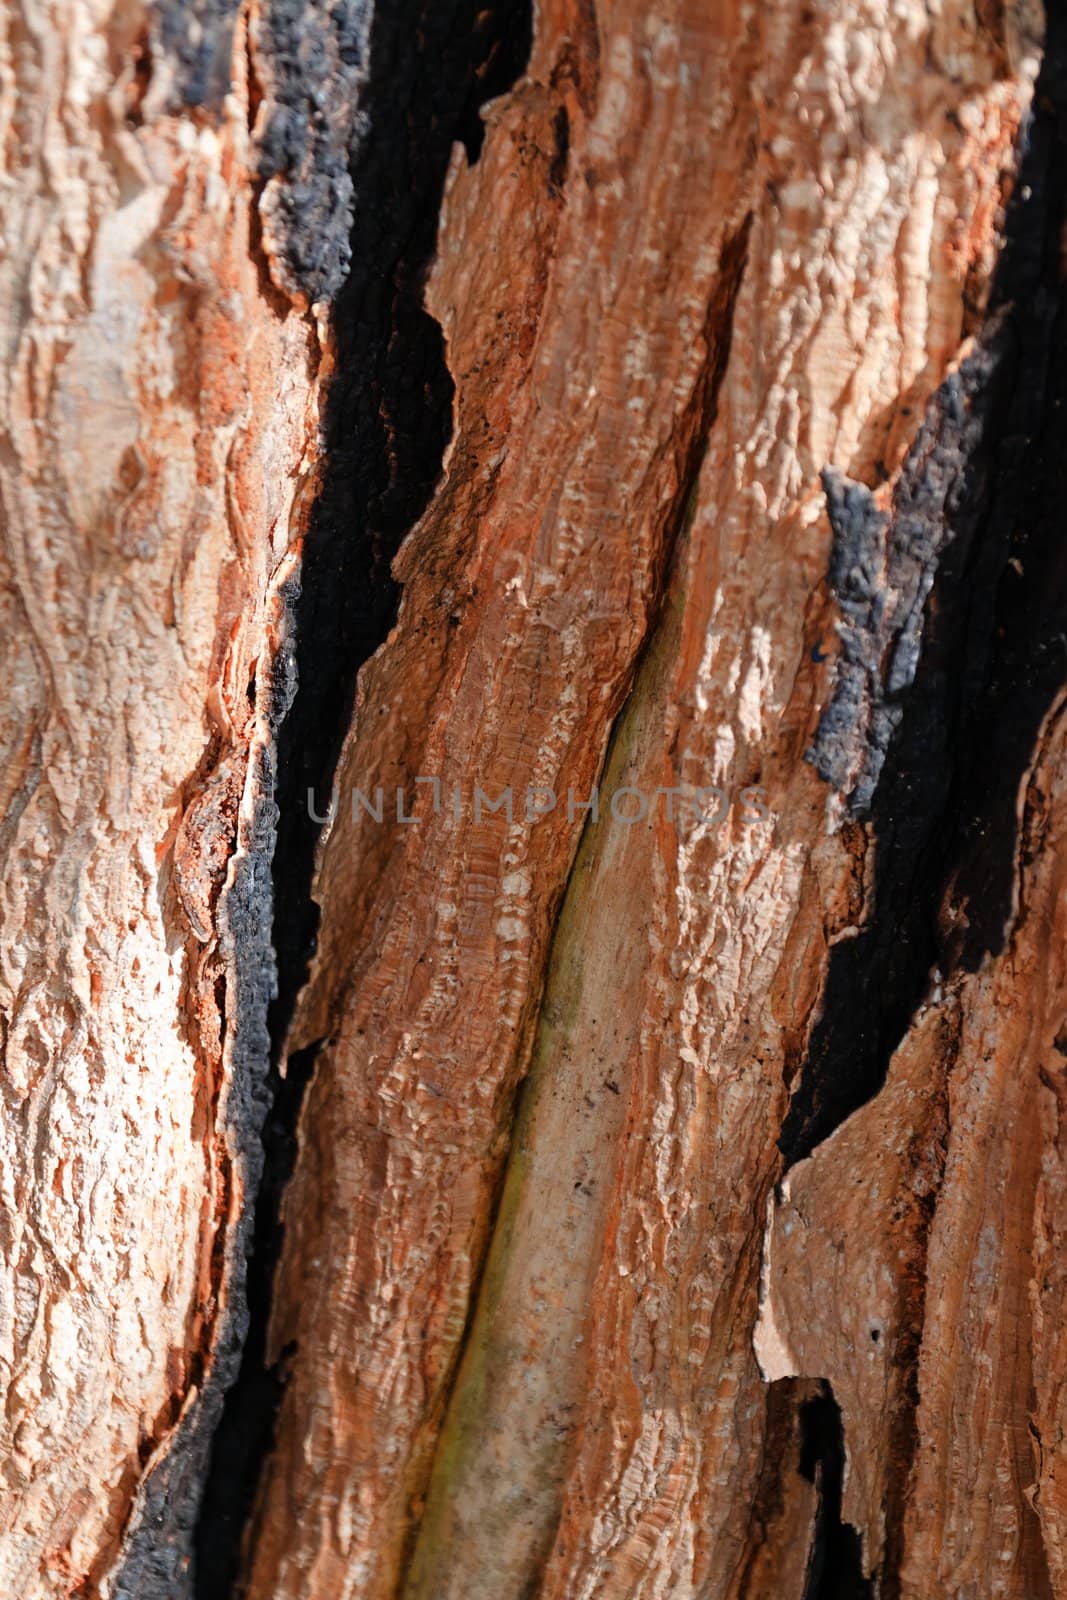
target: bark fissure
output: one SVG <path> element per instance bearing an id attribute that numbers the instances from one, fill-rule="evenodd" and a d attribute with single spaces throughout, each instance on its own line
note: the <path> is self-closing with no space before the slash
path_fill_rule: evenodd
<path id="1" fill-rule="evenodd" d="M 204 1600 L 222 1600 L 238 1581 L 242 1536 L 273 1435 L 274 1418 L 285 1384 L 283 1367 L 266 1357 L 272 1278 L 281 1247 L 280 1202 L 296 1156 L 296 1127 L 318 1047 L 291 1053 L 282 1070 L 288 1024 L 314 948 L 317 909 L 310 893 L 316 846 L 360 667 L 387 637 L 395 619 L 399 590 L 390 570 L 394 552 L 429 502 L 451 434 L 452 386 L 439 325 L 421 304 L 425 271 L 433 252 L 445 175 L 454 140 L 461 140 L 474 161 L 481 144 L 480 106 L 510 87 L 525 63 L 531 32 L 529 0 L 504 0 L 489 9 L 470 3 L 373 11 L 365 68 L 358 49 L 359 7 L 350 7 L 335 26 L 340 60 L 362 75 L 359 116 L 340 100 L 341 135 L 328 128 L 293 154 L 290 133 L 307 88 L 306 18 L 279 5 L 268 11 L 269 70 L 282 86 L 260 131 L 261 175 L 286 172 L 298 199 L 283 205 L 285 273 L 309 296 L 332 288 L 340 267 L 350 268 L 332 305 L 329 327 L 330 379 L 324 408 L 322 462 L 304 534 L 299 590 L 293 604 L 296 691 L 278 734 L 278 831 L 273 856 L 273 937 L 279 976 L 269 1015 L 271 1065 L 247 1290 L 248 1320 L 239 1373 L 229 1389 L 214 1443 L 197 1530 L 197 1593 Z M 319 207 L 338 192 L 338 138 L 350 144 L 351 237 L 324 256 L 317 229 Z M 325 195 L 302 205 L 299 179 L 322 163 Z"/>
<path id="2" fill-rule="evenodd" d="M 806 1157 L 852 1113 L 879 1091 L 891 1058 L 931 978 L 939 954 L 936 917 L 944 881 L 941 862 L 960 714 L 959 662 L 966 645 L 970 556 L 983 519 L 987 443 L 994 434 L 994 394 L 1004 361 L 995 336 L 991 350 L 980 347 L 935 394 L 903 470 L 890 513 L 882 514 L 865 486 L 828 479 L 828 501 L 835 543 L 831 580 L 847 618 L 835 692 L 812 753 L 822 776 L 878 770 L 870 791 L 863 776 L 855 792 L 868 819 L 864 849 L 874 856 L 864 921 L 857 935 L 836 945 L 828 967 L 823 1000 L 780 1138 L 786 1169 Z M 879 705 L 884 654 L 917 649 L 910 635 L 915 601 L 930 582 L 919 656 L 899 685 L 897 702 Z M 912 601 L 896 635 L 868 611 L 872 597 L 893 582 L 912 587 Z M 868 694 L 872 704 L 842 728 L 838 722 L 843 701 L 851 709 Z"/>
<path id="3" fill-rule="evenodd" d="M 817 1499 L 803 1600 L 872 1600 L 873 1591 L 862 1570 L 861 1547 L 858 1532 L 842 1518 L 842 1491 L 846 1460 L 842 1415 L 828 1383 L 823 1384 L 821 1393 L 800 1402 L 800 1427 L 801 1443 L 799 1471 L 815 1487 Z"/>

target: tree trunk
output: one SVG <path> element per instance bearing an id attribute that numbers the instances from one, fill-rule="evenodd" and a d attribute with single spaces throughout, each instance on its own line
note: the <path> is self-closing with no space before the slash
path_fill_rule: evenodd
<path id="1" fill-rule="evenodd" d="M 0 836 L 3 1246 L 0 1250 L 0 1587 L 19 1600 L 1052 1600 L 1067 1594 L 1067 568 L 1067 17 L 1032 0 L 542 0 L 329 0 L 29 1 L 9 9 L 3 58 Z"/>

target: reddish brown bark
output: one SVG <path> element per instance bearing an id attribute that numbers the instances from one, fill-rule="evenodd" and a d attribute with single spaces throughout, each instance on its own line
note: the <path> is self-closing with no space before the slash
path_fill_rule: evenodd
<path id="1" fill-rule="evenodd" d="M 856 1594 L 1035 1600 L 1067 1593 L 1062 1452 L 1063 635 L 1058 241 L 1066 215 L 1067 48 L 1052 17 L 1040 82 L 1041 21 L 1029 6 L 696 1 L 541 6 L 527 58 L 522 6 L 294 7 L 104 8 L 68 0 L 9 18 L 3 312 L 2 1034 L 4 1049 L 0 1574 L 20 1596 L 624 1600 Z M 335 785 L 337 811 L 318 839 L 307 813 Z"/>

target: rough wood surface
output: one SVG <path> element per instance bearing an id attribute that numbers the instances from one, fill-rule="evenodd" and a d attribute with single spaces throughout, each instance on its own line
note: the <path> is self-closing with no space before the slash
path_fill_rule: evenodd
<path id="1" fill-rule="evenodd" d="M 158 4 L 52 0 L 11 10 L 4 47 L 0 607 L 0 994 L 4 1113 L 0 1136 L 0 1586 L 20 1599 L 223 1600 L 743 1600 L 1067 1599 L 1063 1225 L 1067 998 L 1063 946 L 1067 574 L 1058 533 L 1067 438 L 1067 316 L 1060 263 L 1067 210 L 1067 25 L 1034 5 L 910 0 L 546 0 L 530 21 L 522 2 Z"/>
<path id="2" fill-rule="evenodd" d="M 215 127 L 178 115 L 143 97 L 143 18 L 97 5 L 60 3 L 9 9 L 6 45 L 2 401 L 2 780 L 3 1234 L 0 1291 L 3 1492 L 0 1588 L 20 1600 L 105 1590 L 119 1544 L 145 1510 L 146 1481 L 178 1432 L 190 1435 L 239 1334 L 241 1243 L 259 1157 L 255 1083 L 265 1069 L 265 997 L 270 984 L 269 890 L 272 682 L 280 681 L 291 507 L 314 452 L 313 328 L 264 293 L 254 248 L 246 109 L 237 93 Z M 200 1488 L 196 1477 L 173 1488 L 177 1565 Z M 155 1593 L 176 1593 L 177 1577 L 157 1573 Z"/>
<path id="3" fill-rule="evenodd" d="M 533 1107 L 529 1098 L 408 1590 L 418 1595 L 524 1593 L 547 1562 L 542 1594 L 727 1594 L 742 1562 L 762 1443 L 763 1386 L 751 1348 L 763 1218 L 793 1052 L 818 1002 L 827 946 L 863 914 L 849 899 L 858 848 L 802 754 L 830 674 L 811 668 L 811 649 L 833 632 L 821 592 L 829 557 L 821 468 L 833 464 L 889 497 L 903 457 L 987 290 L 1001 180 L 1009 169 L 1027 80 L 1003 75 L 1003 52 L 961 11 L 940 22 L 726 7 L 709 12 L 615 8 L 600 17 L 594 116 L 568 95 L 569 148 L 558 235 L 533 347 L 533 418 L 512 407 L 490 508 L 473 515 L 465 407 L 508 396 L 484 329 L 504 320 L 474 265 L 489 256 L 510 329 L 530 247 L 512 220 L 516 189 L 533 211 L 538 174 L 517 171 L 515 123 L 538 114 L 528 145 L 546 145 L 558 23 L 544 15 L 528 84 L 500 110 L 475 173 L 458 175 L 446 205 L 430 302 L 443 318 L 458 387 L 459 427 L 442 494 L 401 557 L 405 594 L 397 633 L 361 681 L 361 705 L 341 769 L 340 793 L 439 772 L 446 790 L 589 782 L 606 730 L 603 695 L 589 703 L 590 682 L 616 683 L 571 622 L 570 605 L 605 616 L 614 582 L 641 572 L 642 495 L 676 421 L 644 371 L 678 373 L 703 301 L 717 307 L 703 359 L 726 371 L 698 483 L 674 479 L 675 515 L 691 510 L 663 620 L 619 725 L 605 789 L 764 785 L 773 821 L 703 828 L 688 817 L 625 829 L 609 814 L 588 837 L 554 946 L 561 976 L 546 996 Z M 509 1089 L 525 1064 L 530 999 L 539 991 L 545 920 L 574 836 L 562 817 L 493 834 L 445 814 L 388 841 L 392 859 L 368 870 L 381 836 L 340 812 L 318 873 L 326 926 L 302 1037 L 329 1036 L 306 1109 L 276 1310 L 276 1344 L 297 1347 L 255 1545 L 253 1593 L 392 1593 L 484 1241 Z M 439 690 L 432 604 L 448 535 L 469 542 L 467 591 Z M 557 752 L 560 711 L 585 760 L 577 775 Z M 671 281 L 698 288 L 694 260 L 718 287 L 682 302 Z M 475 286 L 484 322 L 468 335 L 462 296 Z M 695 127 L 715 129 L 715 163 L 704 161 Z M 611 162 L 625 152 L 626 185 L 611 192 Z M 335 940 L 359 959 L 341 970 L 340 1006 Z M 603 489 L 596 470 L 626 440 Z M 563 563 L 580 551 L 581 581 Z"/>

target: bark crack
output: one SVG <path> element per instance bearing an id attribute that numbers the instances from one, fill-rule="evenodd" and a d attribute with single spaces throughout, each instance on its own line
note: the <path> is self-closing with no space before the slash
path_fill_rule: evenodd
<path id="1" fill-rule="evenodd" d="M 278 969 L 277 994 L 270 1008 L 271 1070 L 247 1282 L 248 1323 L 238 1375 L 229 1390 L 216 1434 L 196 1534 L 196 1591 L 201 1600 L 219 1600 L 240 1590 L 241 1539 L 273 1437 L 274 1418 L 285 1386 L 284 1365 L 270 1366 L 267 1355 L 273 1272 L 281 1247 L 280 1203 L 295 1160 L 300 1107 L 314 1068 L 315 1046 L 284 1059 L 289 1021 L 313 951 L 318 912 L 311 891 L 319 827 L 307 803 L 308 791 L 328 792 L 351 712 L 357 674 L 394 625 L 399 589 L 390 571 L 393 555 L 435 491 L 451 430 L 452 382 L 446 365 L 441 328 L 422 305 L 423 277 L 433 253 L 445 175 L 454 140 L 462 140 L 473 162 L 482 139 L 481 105 L 510 86 L 525 65 L 531 27 L 528 0 L 504 0 L 488 9 L 460 0 L 443 8 L 416 3 L 373 13 L 360 117 L 347 116 L 352 227 L 344 253 L 350 269 L 333 303 L 328 344 L 334 367 L 325 402 L 321 473 L 304 534 L 300 588 L 292 606 L 297 689 L 278 736 L 278 834 L 273 856 L 273 939 Z M 303 48 L 292 30 L 317 26 L 275 10 L 270 34 L 255 57 L 259 77 L 268 40 L 281 54 L 267 63 L 274 77 L 287 82 Z M 285 257 L 298 267 L 315 243 L 315 215 L 288 209 Z M 266 151 L 278 153 L 277 123 Z"/>
<path id="2" fill-rule="evenodd" d="M 801 1445 L 799 1468 L 801 1475 L 816 1487 L 817 1503 L 802 1600 L 872 1600 L 873 1587 L 863 1574 L 861 1543 L 857 1530 L 842 1519 L 842 1497 L 846 1457 L 842 1417 L 829 1382 L 822 1382 L 820 1393 L 802 1402 L 799 1412 Z"/>

